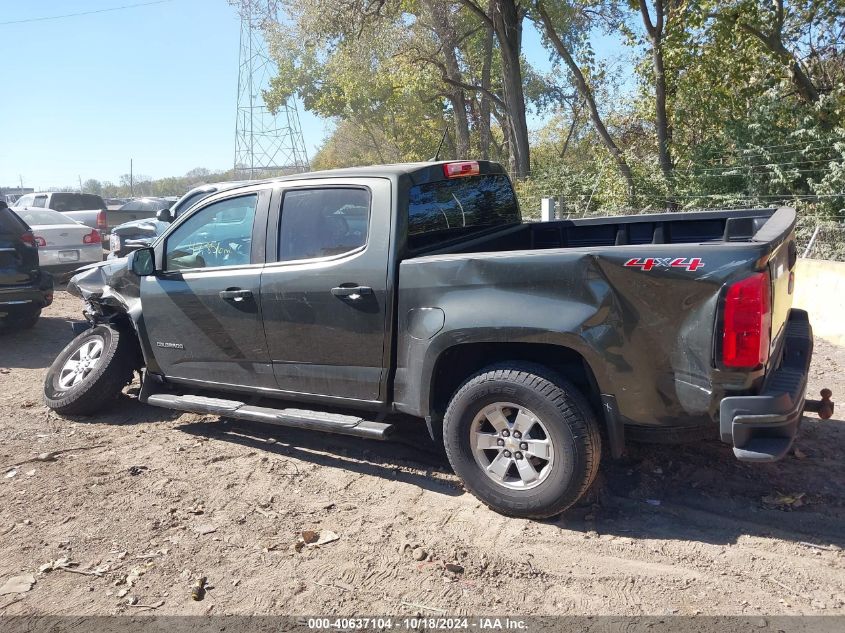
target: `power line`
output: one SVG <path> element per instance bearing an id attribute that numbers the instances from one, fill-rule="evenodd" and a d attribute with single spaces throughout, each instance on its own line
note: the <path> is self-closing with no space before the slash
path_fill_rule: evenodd
<path id="1" fill-rule="evenodd" d="M 0 26 L 46 21 L 96 14 L 134 8 L 149 6 L 170 2 L 173 0 L 155 0 L 147 2 L 138 3 L 109 8 L 88 11 L 68 14 L 32 18 L 0 22 Z"/>
<path id="2" fill-rule="evenodd" d="M 776 195 L 772 194 L 760 195 L 755 195 L 737 192 L 733 193 L 727 191 L 726 193 L 704 194 L 681 194 L 673 196 L 678 199 L 713 198 L 726 198 L 746 200 L 764 199 L 781 200 L 806 199 L 837 198 L 845 198 L 845 193 L 833 194 L 790 194 Z M 576 199 L 583 199 L 589 197 L 588 193 L 582 194 L 556 194 L 553 196 L 557 198 Z M 646 195 L 641 197 L 648 199 L 664 200 L 664 198 Z"/>
<path id="3" fill-rule="evenodd" d="M 786 147 L 806 147 L 811 148 L 819 143 L 826 143 L 830 142 L 830 139 L 816 139 L 814 140 L 801 140 L 783 144 L 763 145 L 752 145 L 742 148 L 735 148 L 736 151 L 748 151 L 752 152 L 761 151 L 765 149 L 781 148 Z M 720 150 L 715 150 L 710 154 L 714 154 Z"/>
<path id="4" fill-rule="evenodd" d="M 710 171 L 721 172 L 726 170 L 743 169 L 747 169 L 763 167 L 784 167 L 792 165 L 797 165 L 830 162 L 835 162 L 840 157 L 831 157 L 819 159 L 781 162 L 745 163 L 727 164 L 719 166 L 705 167 L 699 167 L 693 162 L 693 166 L 684 168 L 676 168 L 675 171 L 680 172 L 712 172 Z"/>
<path id="5" fill-rule="evenodd" d="M 714 165 L 720 161 L 734 159 L 743 159 L 766 158 L 774 156 L 782 156 L 792 154 L 808 153 L 835 150 L 837 152 L 841 151 L 836 144 L 835 145 L 803 147 L 799 149 L 775 152 L 753 152 L 749 150 L 738 150 L 733 153 L 726 153 L 720 156 L 707 159 L 700 163 L 690 163 L 693 165 L 700 165 L 705 166 L 709 164 Z"/>

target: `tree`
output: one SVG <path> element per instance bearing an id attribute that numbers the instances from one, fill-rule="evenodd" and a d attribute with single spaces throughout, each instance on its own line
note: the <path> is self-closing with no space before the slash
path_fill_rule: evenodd
<path id="1" fill-rule="evenodd" d="M 664 57 L 664 43 L 667 30 L 671 21 L 678 19 L 678 14 L 683 11 L 681 0 L 652 0 L 653 9 L 648 8 L 650 3 L 646 0 L 636 0 L 651 50 L 655 112 L 655 128 L 657 140 L 659 165 L 667 185 L 670 206 L 674 207 L 675 203 L 672 197 L 673 191 L 673 164 L 671 151 L 672 125 L 667 112 L 667 81 Z"/>
<path id="2" fill-rule="evenodd" d="M 562 60 L 569 71 L 576 89 L 582 100 L 586 105 L 592 124 L 604 145 L 613 158 L 617 169 L 627 186 L 629 203 L 634 204 L 636 189 L 633 173 L 623 153 L 611 135 L 599 111 L 595 96 L 595 92 L 575 58 L 573 52 L 565 41 L 564 32 L 575 37 L 567 38 L 575 43 L 583 45 L 584 30 L 589 21 L 585 20 L 573 33 L 573 28 L 576 24 L 575 19 L 584 7 L 564 1 L 544 0 L 535 0 L 535 19 L 545 39 Z M 584 13 L 579 16 L 584 19 Z"/>
<path id="3" fill-rule="evenodd" d="M 511 168 L 517 178 L 526 177 L 530 172 L 530 154 L 523 82 L 522 62 L 521 58 L 523 23 L 528 8 L 516 0 L 490 0 L 488 6 L 482 7 L 477 0 L 461 0 L 483 23 L 495 33 L 501 58 L 503 93 L 501 106 L 506 116 L 508 128 L 506 137 L 510 140 Z"/>
<path id="4" fill-rule="evenodd" d="M 806 23 L 810 22 L 809 17 L 829 7 L 831 3 L 814 0 L 796 3 L 805 7 L 803 11 L 792 11 L 785 5 L 784 0 L 774 0 L 764 3 L 754 0 L 736 0 L 731 2 L 719 2 L 711 15 L 717 18 L 729 22 L 753 37 L 766 53 L 770 55 L 786 68 L 793 85 L 803 101 L 813 103 L 819 101 L 819 92 L 800 60 L 787 46 L 786 39 L 795 36 L 796 25 L 787 23 L 791 19 L 797 19 Z"/>
<path id="5" fill-rule="evenodd" d="M 103 195 L 103 184 L 99 180 L 93 179 L 88 179 L 82 183 L 82 191 L 86 193 L 90 193 L 98 195 Z"/>

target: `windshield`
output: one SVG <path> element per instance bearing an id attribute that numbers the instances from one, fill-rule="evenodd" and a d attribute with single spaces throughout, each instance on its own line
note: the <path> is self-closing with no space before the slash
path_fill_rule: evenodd
<path id="1" fill-rule="evenodd" d="M 73 221 L 60 213 L 49 209 L 42 209 L 28 208 L 19 212 L 19 216 L 31 227 L 37 226 L 61 224 L 73 224 Z"/>
<path id="2" fill-rule="evenodd" d="M 91 194 L 67 193 L 56 193 L 52 195 L 50 202 L 50 208 L 56 211 L 63 212 L 67 212 L 98 209 L 105 210 L 106 207 L 103 201 L 99 196 Z"/>
<path id="3" fill-rule="evenodd" d="M 411 187 L 409 194 L 409 212 L 408 242 L 411 249 L 422 248 L 494 227 L 520 223 L 521 219 L 517 201 L 510 182 L 506 175 L 501 174 L 469 177 L 428 183 Z"/>

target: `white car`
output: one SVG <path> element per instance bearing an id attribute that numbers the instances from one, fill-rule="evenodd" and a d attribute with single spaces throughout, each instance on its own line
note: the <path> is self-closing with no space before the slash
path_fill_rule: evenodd
<path id="1" fill-rule="evenodd" d="M 69 219 L 64 215 L 51 209 L 26 207 L 12 209 L 31 229 L 38 247 L 39 266 L 60 279 L 79 267 L 103 260 L 103 251 L 100 233 L 96 230 Z"/>

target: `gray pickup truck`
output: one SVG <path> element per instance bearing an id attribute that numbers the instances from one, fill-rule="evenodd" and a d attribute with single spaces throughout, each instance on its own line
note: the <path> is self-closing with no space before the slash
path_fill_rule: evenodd
<path id="1" fill-rule="evenodd" d="M 392 165 L 312 173 L 246 184 L 212 194 L 172 223 L 153 246 L 86 269 L 73 279 L 68 290 L 84 299 L 87 322 L 51 366 L 45 381 L 46 404 L 63 415 L 93 414 L 142 371 L 141 402 L 172 409 L 382 439 L 390 437 L 397 415 L 425 420 L 433 439 L 443 442 L 452 466 L 470 491 L 496 511 L 527 518 L 557 515 L 582 497 L 596 475 L 604 442 L 615 457 L 636 437 L 721 437 L 742 461 L 775 461 L 790 450 L 805 407 L 830 415 L 831 402 L 804 400 L 813 339 L 806 312 L 790 308 L 796 260 L 795 211 L 789 208 L 639 216 L 523 223 L 511 183 L 498 163 L 464 161 Z"/>
<path id="2" fill-rule="evenodd" d="M 50 209 L 61 213 L 70 219 L 96 230 L 101 233 L 101 238 L 108 232 L 107 215 L 107 207 L 104 201 L 99 195 L 73 192 L 41 192 L 24 195 L 16 201 L 12 208 L 17 209 L 29 207 Z"/>

